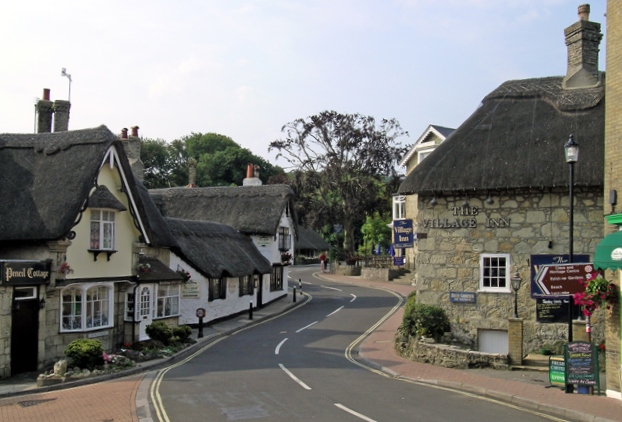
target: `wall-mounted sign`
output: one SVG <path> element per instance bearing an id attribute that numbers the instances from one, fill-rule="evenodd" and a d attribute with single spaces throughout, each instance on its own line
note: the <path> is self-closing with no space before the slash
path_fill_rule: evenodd
<path id="1" fill-rule="evenodd" d="M 52 260 L 41 261 L 7 260 L 5 261 L 0 261 L 0 285 L 33 285 L 49 283 L 50 279 L 51 266 Z"/>
<path id="2" fill-rule="evenodd" d="M 541 266 L 553 264 L 565 264 L 569 263 L 569 258 L 568 254 L 557 255 L 549 254 L 540 254 L 536 255 L 530 255 L 531 274 L 530 278 L 531 284 L 531 298 L 545 297 L 546 296 L 539 286 L 536 282 L 536 276 L 540 270 Z M 581 255 L 573 254 L 573 263 L 587 263 L 591 261 L 589 255 L 579 254 Z"/>
<path id="3" fill-rule="evenodd" d="M 478 227 L 479 220 L 483 220 L 479 215 L 483 215 L 484 223 L 484 227 L 489 228 L 505 228 L 510 226 L 511 219 L 503 217 L 499 218 L 490 218 L 480 213 L 480 209 L 478 207 L 462 206 L 454 206 L 449 208 L 452 212 L 454 218 L 440 218 L 423 220 L 421 225 L 424 229 L 433 228 L 445 229 L 460 228 L 474 228 Z"/>
<path id="4" fill-rule="evenodd" d="M 449 292 L 449 296 L 451 304 L 452 303 L 476 303 L 476 293 L 474 292 Z"/>
<path id="5" fill-rule="evenodd" d="M 568 312 L 569 298 L 557 298 L 551 297 L 549 298 L 536 298 L 536 321 L 540 323 L 564 323 L 568 321 Z M 578 318 L 579 314 L 579 306 L 572 306 L 573 314 L 573 319 Z"/>
<path id="6" fill-rule="evenodd" d="M 393 223 L 394 245 L 394 249 L 401 248 L 412 248 L 414 243 L 414 238 L 413 223 L 412 219 L 404 219 L 402 220 L 394 220 Z"/>
<path id="7" fill-rule="evenodd" d="M 189 282 L 184 283 L 181 290 L 182 298 L 189 299 L 196 299 L 200 298 L 200 292 L 199 285 L 197 282 L 191 281 L 187 281 Z"/>
<path id="8" fill-rule="evenodd" d="M 581 264 L 573 264 L 545 265 L 541 266 L 535 278 L 535 283 L 539 288 L 543 296 L 569 296 L 575 293 L 579 293 L 584 291 L 584 287 L 581 283 L 590 273 L 596 271 L 591 263 L 583 263 Z"/>
<path id="9" fill-rule="evenodd" d="M 404 264 L 404 256 L 396 256 L 394 257 L 393 258 L 393 265 L 396 266 L 403 266 Z"/>
<path id="10" fill-rule="evenodd" d="M 261 247 L 264 247 L 270 245 L 272 242 L 272 237 L 270 236 L 260 236 L 258 237 L 257 238 L 257 245 Z"/>

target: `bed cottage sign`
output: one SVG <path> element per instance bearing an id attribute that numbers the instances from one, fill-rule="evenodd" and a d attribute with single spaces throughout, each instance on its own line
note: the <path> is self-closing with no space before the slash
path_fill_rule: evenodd
<path id="1" fill-rule="evenodd" d="M 478 225 L 478 216 L 481 215 L 479 207 L 461 206 L 454 206 L 449 208 L 452 212 L 453 218 L 440 218 L 423 220 L 422 224 L 424 228 L 445 228 L 449 229 L 456 228 L 476 228 Z M 486 228 L 504 228 L 510 226 L 510 218 L 488 218 L 486 215 L 484 223 Z"/>

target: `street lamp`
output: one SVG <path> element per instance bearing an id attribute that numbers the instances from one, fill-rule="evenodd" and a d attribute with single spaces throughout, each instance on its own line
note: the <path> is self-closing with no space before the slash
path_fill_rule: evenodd
<path id="1" fill-rule="evenodd" d="M 569 194 L 569 263 L 573 263 L 573 233 L 574 211 L 573 209 L 574 201 L 573 187 L 574 183 L 574 164 L 578 161 L 579 151 L 579 144 L 574 139 L 573 135 L 571 133 L 567 142 L 564 146 L 566 162 L 569 164 L 570 173 Z M 568 341 L 573 342 L 572 323 L 573 295 L 568 295 Z"/>
<path id="2" fill-rule="evenodd" d="M 521 286 L 522 280 L 522 279 L 519 274 L 518 270 L 516 270 L 514 274 L 511 278 L 511 286 L 515 293 L 514 308 L 514 318 L 518 318 L 517 307 L 518 292 Z"/>

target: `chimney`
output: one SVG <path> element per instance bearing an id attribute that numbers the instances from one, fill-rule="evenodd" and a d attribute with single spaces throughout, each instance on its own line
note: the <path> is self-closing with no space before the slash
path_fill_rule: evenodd
<path id="1" fill-rule="evenodd" d="M 243 186 L 260 186 L 263 184 L 259 178 L 259 166 L 249 163 L 247 166 L 246 178 L 243 181 Z"/>
<path id="2" fill-rule="evenodd" d="M 43 91 L 43 99 L 39 100 L 36 105 L 37 117 L 37 133 L 47 133 L 51 132 L 52 126 L 53 103 L 50 100 L 50 90 L 46 88 Z"/>
<path id="3" fill-rule="evenodd" d="M 189 173 L 189 183 L 187 187 L 190 188 L 195 188 L 196 186 L 196 171 L 197 163 L 196 159 L 192 158 L 191 157 L 188 161 Z"/>
<path id="4" fill-rule="evenodd" d="M 601 85 L 601 76 L 598 70 L 599 49 L 599 45 L 602 38 L 601 27 L 599 23 L 589 21 L 590 4 L 583 4 L 578 7 L 579 20 L 564 30 L 568 53 L 567 72 L 562 84 L 564 89 L 569 89 L 595 87 Z"/>
<path id="5" fill-rule="evenodd" d="M 122 140 L 123 146 L 133 172 L 138 180 L 143 181 L 144 179 L 144 165 L 140 158 L 141 146 L 140 138 L 138 138 L 138 126 L 131 126 L 131 136 L 127 136 L 128 129 L 124 127 L 121 131 L 120 138 Z"/>
<path id="6" fill-rule="evenodd" d="M 69 113 L 71 105 L 69 101 L 59 100 L 55 100 L 53 105 L 54 119 L 54 132 L 59 132 L 68 131 Z"/>

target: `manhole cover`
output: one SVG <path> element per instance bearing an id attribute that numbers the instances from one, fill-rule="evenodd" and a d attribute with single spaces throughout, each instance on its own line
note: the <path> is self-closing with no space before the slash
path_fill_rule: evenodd
<path id="1" fill-rule="evenodd" d="M 56 400 L 56 398 L 52 398 L 48 399 L 44 399 L 36 400 L 22 401 L 17 403 L 22 407 L 29 407 L 37 405 L 43 403 L 51 401 Z"/>

